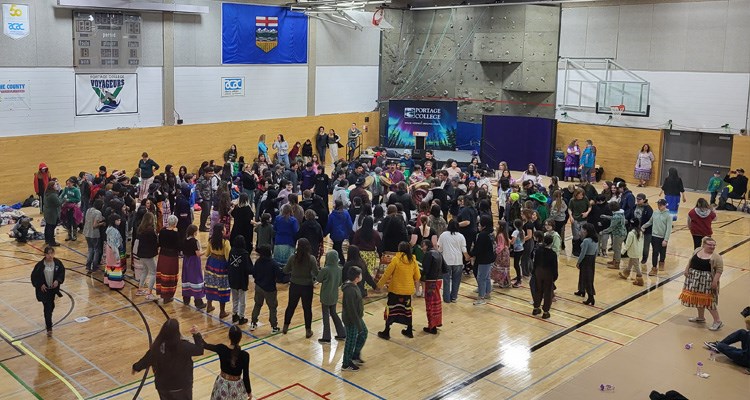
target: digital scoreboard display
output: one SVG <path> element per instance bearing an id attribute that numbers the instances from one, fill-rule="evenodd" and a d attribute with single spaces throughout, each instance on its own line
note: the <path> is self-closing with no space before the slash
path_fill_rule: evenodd
<path id="1" fill-rule="evenodd" d="M 85 68 L 99 68 L 136 67 L 140 65 L 142 20 L 140 14 L 98 11 L 75 11 L 73 15 L 74 39 L 74 66 Z"/>

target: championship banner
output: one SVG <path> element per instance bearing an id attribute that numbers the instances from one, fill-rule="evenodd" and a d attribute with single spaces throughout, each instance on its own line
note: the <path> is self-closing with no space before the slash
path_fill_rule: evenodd
<path id="1" fill-rule="evenodd" d="M 415 132 L 427 132 L 426 139 L 426 148 L 441 150 L 456 150 L 457 114 L 457 103 L 453 101 L 423 101 L 401 100 L 389 100 L 388 127 L 385 146 L 397 148 L 415 148 Z"/>
<path id="2" fill-rule="evenodd" d="M 14 39 L 19 39 L 28 36 L 30 32 L 29 5 L 7 4 L 2 4 L 2 21 L 4 34 Z"/>
<path id="3" fill-rule="evenodd" d="M 243 4 L 222 3 L 222 64 L 303 64 L 307 62 L 307 51 L 308 19 L 303 13 L 293 12 L 283 7 L 247 5 Z"/>
<path id="4" fill-rule="evenodd" d="M 138 93 L 137 74 L 133 73 L 123 74 L 113 73 L 105 74 L 76 74 L 76 116 L 93 115 L 138 113 Z"/>

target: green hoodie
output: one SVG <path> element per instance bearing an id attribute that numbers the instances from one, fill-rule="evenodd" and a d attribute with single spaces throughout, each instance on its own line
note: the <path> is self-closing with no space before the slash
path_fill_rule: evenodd
<path id="1" fill-rule="evenodd" d="M 652 225 L 652 236 L 661 238 L 665 241 L 669 241 L 670 236 L 672 232 L 672 217 L 667 208 L 663 211 L 656 209 L 651 218 L 647 223 L 643 225 L 643 229 L 645 229 Z"/>
<path id="2" fill-rule="evenodd" d="M 326 252 L 325 266 L 318 272 L 316 280 L 321 283 L 320 294 L 320 300 L 323 305 L 337 305 L 339 294 L 339 288 L 342 283 L 342 269 L 338 264 L 338 253 L 333 250 Z"/>
<path id="3" fill-rule="evenodd" d="M 358 330 L 363 331 L 365 327 L 363 319 L 363 302 L 361 293 L 357 285 L 347 280 L 342 289 L 343 294 L 342 321 L 346 327 L 356 327 Z"/>

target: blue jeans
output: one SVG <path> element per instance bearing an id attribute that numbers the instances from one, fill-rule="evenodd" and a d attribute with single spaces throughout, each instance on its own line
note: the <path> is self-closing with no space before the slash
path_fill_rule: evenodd
<path id="1" fill-rule="evenodd" d="M 447 303 L 453 300 L 456 300 L 457 298 L 462 276 L 463 265 L 448 265 L 449 271 L 443 275 L 443 301 Z"/>
<path id="2" fill-rule="evenodd" d="M 476 281 L 477 279 L 479 298 L 483 298 L 492 292 L 490 273 L 493 264 L 478 264 Z"/>
<path id="3" fill-rule="evenodd" d="M 744 367 L 750 367 L 750 356 L 748 356 L 748 347 L 750 331 L 742 329 L 740 329 L 731 334 L 721 341 L 716 343 L 717 349 L 723 354 L 729 358 L 735 363 Z M 742 346 L 742 350 L 730 345 L 740 341 Z"/>
<path id="4" fill-rule="evenodd" d="M 290 162 L 288 153 L 283 155 L 278 155 L 278 158 L 280 162 L 283 162 L 286 168 L 290 168 Z"/>
<path id="5" fill-rule="evenodd" d="M 99 265 L 97 262 L 101 258 L 99 242 L 102 238 L 93 238 L 85 237 L 88 248 L 88 253 L 86 263 L 86 267 L 87 271 L 94 271 L 98 269 Z"/>
<path id="6" fill-rule="evenodd" d="M 584 165 L 581 169 L 581 178 L 582 182 L 584 179 L 585 181 L 590 182 L 592 181 L 591 176 L 591 170 L 594 168 L 590 167 L 586 167 Z"/>

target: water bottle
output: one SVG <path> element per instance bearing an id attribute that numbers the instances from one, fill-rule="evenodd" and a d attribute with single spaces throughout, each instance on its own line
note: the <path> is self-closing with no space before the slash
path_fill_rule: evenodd
<path id="1" fill-rule="evenodd" d="M 703 365 L 702 361 L 697 363 L 697 368 L 696 375 L 698 376 L 702 376 L 703 374 L 703 369 L 702 371 Z"/>
<path id="2" fill-rule="evenodd" d="M 614 392 L 615 388 L 615 386 L 610 384 L 601 384 L 600 387 L 600 391 L 605 392 Z"/>

